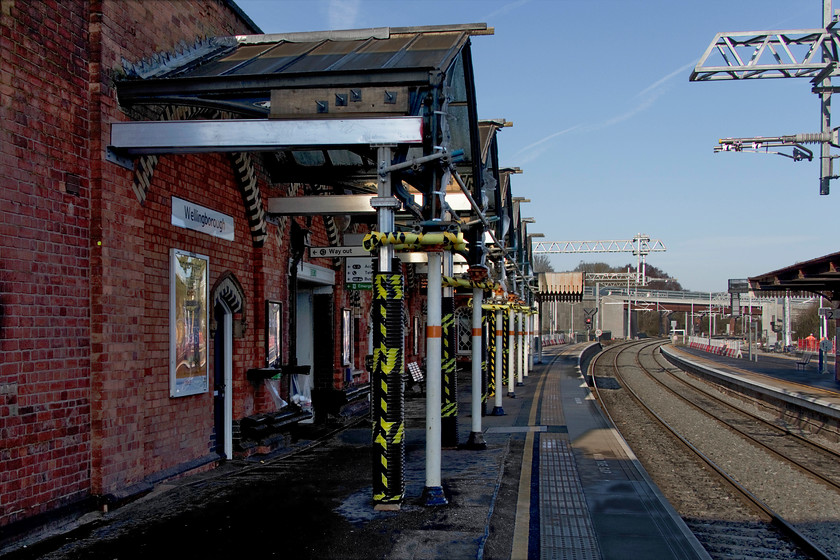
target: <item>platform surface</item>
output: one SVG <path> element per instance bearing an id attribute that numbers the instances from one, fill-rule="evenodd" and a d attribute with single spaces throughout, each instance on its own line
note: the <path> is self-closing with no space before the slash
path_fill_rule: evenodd
<path id="1" fill-rule="evenodd" d="M 804 370 L 797 369 L 795 357 L 765 353 L 758 354 L 757 359 L 737 358 L 710 353 L 699 349 L 669 345 L 664 347 L 664 351 L 691 361 L 699 367 L 717 369 L 744 383 L 768 388 L 787 396 L 804 400 L 834 409 L 840 413 L 840 382 L 835 380 L 833 358 L 829 363 L 829 373 L 821 373 L 816 356 Z"/>
<path id="2" fill-rule="evenodd" d="M 709 558 L 606 421 L 585 385 L 577 360 L 586 345 L 549 347 L 512 398 L 503 393 L 504 415 L 482 417 L 482 430 L 487 446 L 485 450 L 443 449 L 441 480 L 449 504 L 436 507 L 424 506 L 425 460 L 425 400 L 422 394 L 405 395 L 405 495 L 399 511 L 375 511 L 372 504 L 371 431 L 367 416 L 346 427 L 301 425 L 297 442 L 281 454 L 227 462 L 208 472 L 158 484 L 151 495 L 107 513 L 90 513 L 72 526 L 54 527 L 49 535 L 26 543 L 28 547 L 0 550 L 9 559 L 39 558 L 140 559 L 172 557 L 173 543 L 188 549 L 190 557 L 257 555 L 264 557 L 359 559 L 543 559 Z M 466 442 L 471 430 L 469 371 L 459 372 L 459 441 Z"/>

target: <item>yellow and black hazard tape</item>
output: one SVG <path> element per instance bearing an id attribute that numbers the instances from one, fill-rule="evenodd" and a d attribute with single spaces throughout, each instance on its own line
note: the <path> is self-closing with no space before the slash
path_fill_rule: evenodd
<path id="1" fill-rule="evenodd" d="M 483 313 L 483 321 L 487 326 L 487 331 L 489 335 L 486 342 L 486 347 L 487 351 L 485 365 L 486 363 L 485 373 L 487 381 L 485 395 L 486 398 L 495 397 L 495 370 L 496 348 L 495 323 L 495 314 L 485 313 Z"/>
<path id="2" fill-rule="evenodd" d="M 402 501 L 405 493 L 404 483 L 402 479 L 402 471 L 404 467 L 402 464 L 396 465 L 400 472 L 396 477 L 394 471 L 394 465 L 389 465 L 389 459 L 397 463 L 404 463 L 402 453 L 398 451 L 399 447 L 405 436 L 404 422 L 387 422 L 381 419 L 379 423 L 373 426 L 373 442 L 380 451 L 379 456 L 380 460 L 378 465 L 374 464 L 374 489 L 373 500 L 377 503 L 398 503 Z"/>
<path id="3" fill-rule="evenodd" d="M 374 289 L 378 299 L 387 300 L 404 299 L 403 278 L 401 274 L 378 274 L 374 276 Z"/>
<path id="4" fill-rule="evenodd" d="M 456 391 L 457 393 L 456 360 L 454 344 L 455 340 L 454 300 L 450 297 L 443 300 L 442 306 L 445 310 L 441 318 L 442 336 L 441 340 L 442 348 L 442 361 L 441 365 L 442 379 L 442 395 L 441 414 L 442 418 L 457 416 L 458 409 Z"/>
<path id="5" fill-rule="evenodd" d="M 372 308 L 374 323 L 380 325 L 374 332 L 373 367 L 372 383 L 373 389 L 373 411 L 372 434 L 373 446 L 376 456 L 373 461 L 373 498 L 376 503 L 388 504 L 401 502 L 405 494 L 404 473 L 404 414 L 401 409 L 402 397 L 402 377 L 405 359 L 402 344 L 403 309 L 402 304 L 404 294 L 402 274 L 380 273 L 375 275 Z"/>
<path id="6" fill-rule="evenodd" d="M 515 304 L 510 304 L 509 308 L 513 311 L 519 313 L 528 314 L 528 315 L 537 313 L 537 310 L 527 305 L 518 303 L 513 303 Z"/>
<path id="7" fill-rule="evenodd" d="M 467 288 L 478 288 L 487 291 L 493 291 L 497 290 L 501 287 L 500 284 L 493 282 L 478 282 L 463 278 L 459 278 L 447 276 L 442 276 L 442 284 L 444 287 Z"/>
<path id="8" fill-rule="evenodd" d="M 396 232 L 370 232 L 363 238 L 362 245 L 365 250 L 372 251 L 384 245 L 392 245 L 395 251 L 438 248 L 458 252 L 466 250 L 466 242 L 461 232 L 456 233 L 446 232 L 420 233 Z"/>

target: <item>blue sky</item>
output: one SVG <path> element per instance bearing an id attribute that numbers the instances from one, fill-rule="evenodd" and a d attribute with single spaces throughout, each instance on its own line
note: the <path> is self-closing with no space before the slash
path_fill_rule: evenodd
<path id="1" fill-rule="evenodd" d="M 689 83 L 691 70 L 717 32 L 821 27 L 822 0 L 706 0 L 699 2 L 652 0 L 414 0 L 234 0 L 267 33 L 375 27 L 484 22 L 495 29 L 495 35 L 473 37 L 472 44 L 480 118 L 503 118 L 514 123 L 499 135 L 501 165 L 524 170 L 513 178 L 514 195 L 529 198 L 522 215 L 536 218 L 528 232 L 543 232 L 547 241 L 632 239 L 639 232 L 664 242 L 667 252 L 650 254 L 647 261 L 678 279 L 687 290 L 726 291 L 727 279 L 754 276 L 840 250 L 829 225 L 840 216 L 840 180 L 832 181 L 832 195 L 819 196 L 819 164 L 766 154 L 712 153 L 719 137 L 771 136 L 820 131 L 820 103 L 806 78 L 704 83 Z M 581 261 L 622 265 L 636 261 L 631 254 L 568 254 L 551 256 L 556 271 L 572 269 Z"/>

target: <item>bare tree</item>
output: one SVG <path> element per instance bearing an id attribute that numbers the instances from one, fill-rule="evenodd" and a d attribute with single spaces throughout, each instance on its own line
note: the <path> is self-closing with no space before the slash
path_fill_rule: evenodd
<path id="1" fill-rule="evenodd" d="M 534 254 L 533 257 L 533 269 L 534 273 L 549 272 L 555 272 L 553 267 L 548 256 L 541 254 Z"/>

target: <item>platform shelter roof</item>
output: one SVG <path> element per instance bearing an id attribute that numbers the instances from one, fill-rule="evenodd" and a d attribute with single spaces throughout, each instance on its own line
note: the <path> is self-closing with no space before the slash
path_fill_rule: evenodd
<path id="1" fill-rule="evenodd" d="M 750 287 L 754 290 L 764 292 L 783 294 L 788 290 L 794 294 L 800 292 L 820 295 L 834 302 L 840 302 L 840 252 L 831 254 L 795 264 L 784 268 L 749 278 Z"/>
<path id="2" fill-rule="evenodd" d="M 396 155 L 399 161 L 433 153 L 437 145 L 460 154 L 456 167 L 465 180 L 478 174 L 480 143 L 469 37 L 494 33 L 485 23 L 416 27 L 392 27 L 210 38 L 172 53 L 162 53 L 142 62 L 123 61 L 125 77 L 116 84 L 120 104 L 127 108 L 184 106 L 196 109 L 188 118 L 316 119 L 403 116 L 424 117 L 424 146 L 405 147 Z M 377 159 L 373 148 L 338 149 L 326 146 L 320 149 L 279 149 L 264 158 L 267 170 L 277 181 L 330 185 L 337 194 L 371 192 L 375 186 Z M 421 192 L 428 187 L 431 166 L 403 170 L 398 177 Z"/>

